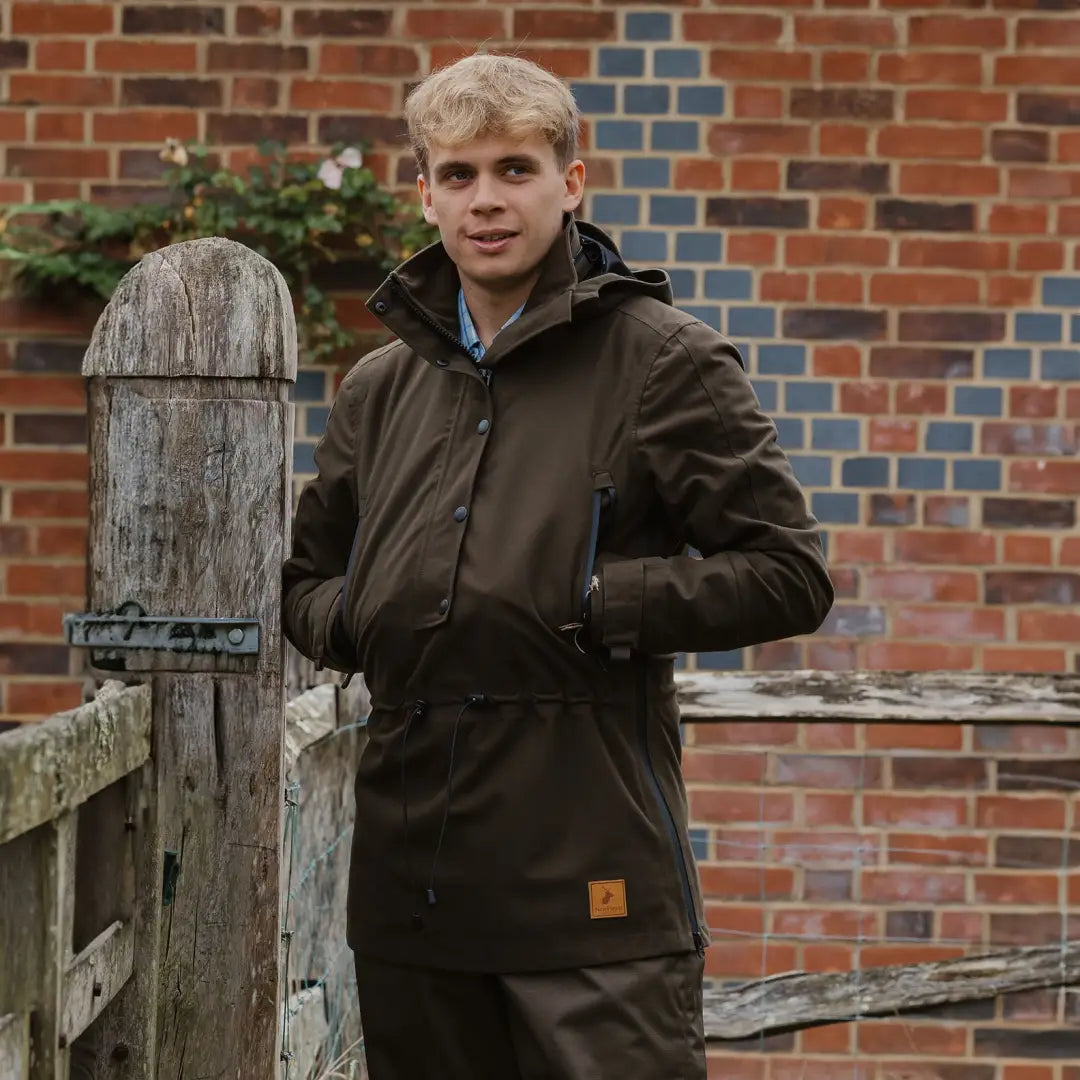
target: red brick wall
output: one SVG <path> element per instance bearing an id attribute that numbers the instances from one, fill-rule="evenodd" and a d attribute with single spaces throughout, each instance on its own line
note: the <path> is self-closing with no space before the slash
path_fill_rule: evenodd
<path id="1" fill-rule="evenodd" d="M 621 241 L 631 262 L 667 265 L 685 305 L 744 345 L 751 373 L 825 528 L 840 601 L 819 635 L 736 654 L 689 656 L 687 666 L 1075 670 L 1080 619 L 1080 542 L 1075 531 L 1080 410 L 1080 165 L 1080 0 L 795 0 L 753 3 L 358 4 L 342 0 L 241 3 L 15 3 L 0 7 L 0 138 L 4 155 L 0 201 L 75 196 L 106 200 L 136 198 L 153 185 L 165 136 L 215 141 L 238 164 L 263 135 L 317 148 L 338 139 L 374 138 L 373 169 L 407 184 L 412 167 L 398 140 L 401 99 L 412 80 L 484 39 L 540 59 L 571 80 L 585 111 L 590 196 L 583 211 Z M 716 940 L 709 972 L 746 978 L 789 967 L 845 966 L 956 949 L 1038 939 L 1079 896 L 1071 869 L 1010 864 L 1019 834 L 1045 855 L 1075 826 L 1075 789 L 1003 790 L 1000 758 L 1030 759 L 1051 772 L 1077 752 L 1073 733 L 999 729 L 784 725 L 688 729 L 687 776 Z M 86 500 L 83 389 L 77 365 L 96 313 L 0 302 L 0 716 L 24 720 L 77 702 L 81 661 L 60 643 L 60 614 L 82 609 Z M 871 1080 L 1075 1080 L 1077 1001 L 1035 994 L 917 1021 L 830 1027 L 730 1050 L 716 1068 L 728 1080 L 815 1080 L 850 1075 Z M 337 372 L 306 369 L 297 384 L 297 478 L 306 475 Z M 362 293 L 342 294 L 342 312 L 362 326 Z"/>
<path id="2" fill-rule="evenodd" d="M 936 961 L 1080 937 L 1080 849 L 1076 840 L 1080 760 L 1080 729 L 1047 726 L 732 722 L 688 725 L 684 766 L 693 823 L 692 830 L 714 940 L 707 957 L 707 975 L 734 984 L 794 971 L 824 972 Z M 823 1026 L 715 1047 L 711 1065 L 722 1080 L 1080 1080 L 1080 1070 L 1059 1063 L 1080 1060 L 1080 992 L 1047 989 L 912 1014 Z"/>

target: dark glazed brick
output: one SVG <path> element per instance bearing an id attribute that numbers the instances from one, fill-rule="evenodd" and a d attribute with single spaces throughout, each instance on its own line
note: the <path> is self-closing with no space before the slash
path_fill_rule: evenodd
<path id="1" fill-rule="evenodd" d="M 998 761 L 998 791 L 1042 791 L 1071 793 L 1080 785 L 1080 760 L 1065 759 L 1051 760 L 1007 759 Z"/>
<path id="2" fill-rule="evenodd" d="M 1000 835 L 995 839 L 995 867 L 1019 869 L 1071 867 L 1080 866 L 1080 839 L 1060 836 Z"/>
<path id="3" fill-rule="evenodd" d="M 710 226 L 750 226 L 768 228 L 802 229 L 809 227 L 809 202 L 803 199 L 755 198 L 732 198 L 724 197 L 706 199 L 706 224 Z"/>
<path id="4" fill-rule="evenodd" d="M 87 422 L 85 414 L 32 413 L 15 415 L 14 420 L 14 440 L 16 444 L 53 445 L 72 445 L 85 444 L 87 440 Z"/>
<path id="5" fill-rule="evenodd" d="M 989 604 L 1056 604 L 1071 605 L 1080 602 L 1080 575 L 1074 573 L 1050 571 L 990 571 L 985 574 L 985 602 Z"/>
<path id="6" fill-rule="evenodd" d="M 986 761 L 978 758 L 946 758 L 898 756 L 892 757 L 893 783 L 895 788 L 945 788 L 984 789 L 988 782 Z"/>
<path id="7" fill-rule="evenodd" d="M 152 78 L 127 78 L 122 81 L 121 105 L 144 106 L 204 107 L 220 107 L 222 100 L 222 86 L 219 80 Z"/>
<path id="8" fill-rule="evenodd" d="M 294 16 L 294 32 L 298 35 L 317 35 L 331 37 L 355 36 L 372 37 L 384 37 L 389 30 L 390 12 L 385 10 L 351 9 L 341 10 L 324 8 L 307 11 L 297 10 Z"/>
<path id="9" fill-rule="evenodd" d="M 153 180 L 160 179 L 168 166 L 161 161 L 158 150 L 147 149 L 145 150 L 121 150 L 120 155 L 120 165 L 119 178 L 125 180 Z"/>
<path id="10" fill-rule="evenodd" d="M 899 336 L 901 340 L 918 341 L 960 341 L 977 342 L 1002 340 L 1005 335 L 1005 314 L 974 311 L 942 312 L 901 311 L 899 322 Z"/>
<path id="11" fill-rule="evenodd" d="M 1076 502 L 1071 499 L 1059 499 L 1055 500 L 994 497 L 984 498 L 982 523 L 985 528 L 1073 528 L 1076 524 Z"/>
<path id="12" fill-rule="evenodd" d="M 1006 946 L 1046 945 L 1057 944 L 1064 938 L 1074 938 L 1079 918 L 1062 919 L 1060 911 L 1046 910 L 1040 912 L 1035 911 L 1013 914 L 992 914 L 990 920 L 990 939 L 993 947 Z"/>
<path id="13" fill-rule="evenodd" d="M 298 116 L 286 116 L 262 113 L 254 114 L 210 114 L 207 119 L 207 136 L 209 141 L 217 143 L 256 143 L 264 139 L 279 141 L 286 143 L 302 143 L 307 141 L 308 117 Z"/>
<path id="14" fill-rule="evenodd" d="M 991 152 L 993 160 L 1003 162 L 1048 162 L 1050 158 L 1050 145 L 1049 132 L 1032 130 L 1012 130 L 1000 129 L 993 132 L 991 138 Z"/>
<path id="15" fill-rule="evenodd" d="M 7 642 L 0 644 L 0 675 L 67 675 L 69 671 L 69 648 L 64 645 Z"/>
<path id="16" fill-rule="evenodd" d="M 15 355 L 14 370 L 29 373 L 80 373 L 87 343 L 42 341 L 23 341 L 18 344 Z"/>
<path id="17" fill-rule="evenodd" d="M 897 910 L 886 912 L 886 937 L 893 939 L 929 939 L 933 938 L 934 911 Z"/>
<path id="18" fill-rule="evenodd" d="M 236 33 L 243 36 L 256 36 L 281 30 L 282 20 L 282 12 L 278 9 L 250 6 L 245 6 L 237 9 L 236 16 Z"/>
<path id="19" fill-rule="evenodd" d="M 881 340 L 886 336 L 887 320 L 886 312 L 873 310 L 817 308 L 786 310 L 783 317 L 783 337 L 788 338 L 819 340 Z"/>
<path id="20" fill-rule="evenodd" d="M 788 163 L 786 185 L 790 190 L 853 190 L 875 194 L 889 190 L 890 173 L 888 164 L 881 164 L 835 161 L 792 161 Z"/>
<path id="21" fill-rule="evenodd" d="M 29 47 L 27 41 L 0 41 L 0 70 L 14 68 L 24 68 L 28 65 L 29 55 Z"/>
<path id="22" fill-rule="evenodd" d="M 0 557 L 17 556 L 26 555 L 29 550 L 29 530 L 23 526 L 4 524 L 0 524 Z"/>
<path id="23" fill-rule="evenodd" d="M 183 34 L 224 33 L 224 9 L 220 7 L 200 6 L 170 6 L 132 5 L 124 7 L 122 14 L 122 32 L 126 34 L 165 34 L 174 33 Z"/>
<path id="24" fill-rule="evenodd" d="M 852 875 L 845 871 L 815 870 L 806 869 L 804 873 L 804 894 L 802 899 L 817 901 L 841 901 L 850 899 L 852 895 Z"/>
<path id="25" fill-rule="evenodd" d="M 974 365 L 974 350 L 884 346 L 871 349 L 870 358 L 870 374 L 875 377 L 897 379 L 943 379 L 968 378 L 972 376 Z"/>
<path id="26" fill-rule="evenodd" d="M 308 50 L 305 45 L 287 46 L 276 44 L 243 42 L 245 43 L 212 42 L 208 50 L 208 68 L 209 72 L 230 71 L 265 71 L 280 72 L 305 70 L 308 65 Z"/>
<path id="27" fill-rule="evenodd" d="M 906 494 L 875 494 L 870 496 L 870 524 L 877 526 L 901 526 L 914 524 L 916 520 L 916 500 L 914 495 Z"/>
<path id="28" fill-rule="evenodd" d="M 909 230 L 943 232 L 964 232 L 973 231 L 975 227 L 975 206 L 970 203 L 948 203 L 924 202 L 900 199 L 881 199 L 875 203 L 875 228 L 882 230 Z"/>
<path id="29" fill-rule="evenodd" d="M 994 999 L 980 1001 L 964 1002 L 938 1005 L 904 1012 L 904 1017 L 933 1019 L 939 1022 L 992 1021 L 996 1018 L 996 1003 Z M 934 1080 L 976 1080 L 984 1077 L 988 1080 L 996 1080 L 996 1072 L 992 1066 L 980 1065 L 953 1065 L 951 1073 L 945 1071 L 948 1067 L 934 1066 Z"/>
<path id="30" fill-rule="evenodd" d="M 794 88 L 791 93 L 790 115 L 794 118 L 821 119 L 828 118 L 892 119 L 895 111 L 895 96 L 892 90 L 874 90 L 854 88 L 836 88 L 826 89 Z"/>
<path id="31" fill-rule="evenodd" d="M 986 1028 L 974 1030 L 974 1053 L 981 1057 L 1068 1060 L 1080 1058 L 1080 1030 L 1068 1029 L 1027 1031 L 1011 1028 Z"/>
<path id="32" fill-rule="evenodd" d="M 1029 93 L 1020 93 L 1017 97 L 1017 118 L 1021 123 L 1058 126 L 1065 125 L 1080 125 L 1080 94 L 1060 95 Z"/>
<path id="33" fill-rule="evenodd" d="M 139 185 L 125 185 L 93 184 L 90 189 L 91 199 L 113 207 L 126 207 L 139 204 L 150 205 L 159 205 L 163 202 L 161 186 Z"/>
<path id="34" fill-rule="evenodd" d="M 320 116 L 318 128 L 318 142 L 326 144 L 360 141 L 387 142 L 402 140 L 406 130 L 403 118 L 370 115 L 342 114 Z M 415 168 L 410 157 L 409 164 L 412 168 L 412 179 L 415 179 Z"/>
<path id="35" fill-rule="evenodd" d="M 1057 1015 L 1057 1008 L 1060 996 L 1059 989 L 1041 989 L 1002 995 L 1002 1014 L 1004 1019 L 1023 1020 L 1040 1020 L 1053 1023 Z"/>

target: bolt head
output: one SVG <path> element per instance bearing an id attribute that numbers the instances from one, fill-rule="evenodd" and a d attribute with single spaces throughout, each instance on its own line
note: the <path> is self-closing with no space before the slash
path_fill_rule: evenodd
<path id="1" fill-rule="evenodd" d="M 237 645 L 241 644 L 244 639 L 244 632 L 242 628 L 236 627 L 228 631 L 228 639 L 232 644 Z"/>

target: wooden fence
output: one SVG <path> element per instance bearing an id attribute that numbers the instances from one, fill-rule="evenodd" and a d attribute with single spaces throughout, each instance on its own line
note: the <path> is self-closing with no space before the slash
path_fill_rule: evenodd
<path id="1" fill-rule="evenodd" d="M 96 1020 L 110 1038 L 109 1054 L 136 1064 L 142 1075 L 150 1075 L 156 992 L 151 989 L 157 962 L 161 868 L 152 808 L 154 793 L 149 770 L 151 719 L 149 687 L 125 688 L 109 681 L 90 705 L 9 733 L 0 740 L 0 986 L 0 1078 L 66 1078 L 73 1045 Z"/>

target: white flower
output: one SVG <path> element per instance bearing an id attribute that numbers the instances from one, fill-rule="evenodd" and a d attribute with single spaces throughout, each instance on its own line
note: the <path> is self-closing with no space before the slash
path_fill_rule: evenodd
<path id="1" fill-rule="evenodd" d="M 176 165 L 182 168 L 188 164 L 188 154 L 184 146 L 176 139 L 171 137 L 166 139 L 165 146 L 159 153 L 160 160 Z"/>
<path id="2" fill-rule="evenodd" d="M 327 158 L 320 165 L 317 176 L 327 189 L 340 190 L 344 169 L 349 168 L 358 168 L 362 166 L 363 160 L 362 154 L 355 148 L 349 147 L 344 150 L 335 158 Z"/>
<path id="3" fill-rule="evenodd" d="M 327 189 L 336 190 L 340 189 L 343 175 L 343 170 L 339 164 L 334 160 L 328 158 L 323 161 L 318 169 L 317 176 Z"/>

